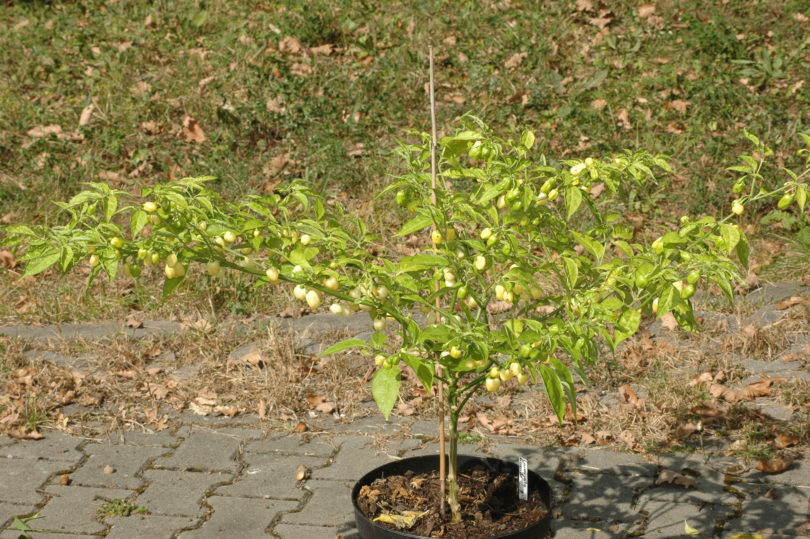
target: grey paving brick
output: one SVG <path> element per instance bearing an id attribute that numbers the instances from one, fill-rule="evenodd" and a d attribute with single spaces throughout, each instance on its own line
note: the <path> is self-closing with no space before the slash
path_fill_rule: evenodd
<path id="1" fill-rule="evenodd" d="M 110 444 L 118 444 L 142 447 L 171 447 L 179 444 L 180 440 L 172 433 L 168 430 L 153 432 L 145 432 L 141 430 L 119 430 L 108 434 L 106 440 Z"/>
<path id="2" fill-rule="evenodd" d="M 634 522 L 637 517 L 637 512 L 630 504 L 635 491 L 649 482 L 648 478 L 640 476 L 621 476 L 604 473 L 597 473 L 587 474 L 576 472 L 566 472 L 565 477 L 573 482 L 569 497 L 561 506 L 564 517 L 573 520 L 597 520 L 609 522 Z"/>
<path id="3" fill-rule="evenodd" d="M 34 512 L 36 507 L 32 504 L 15 504 L 0 502 L 0 528 L 2 528 L 3 524 L 8 521 L 9 527 L 14 516 L 26 515 Z"/>
<path id="4" fill-rule="evenodd" d="M 57 532 L 47 533 L 49 532 L 36 531 L 38 532 L 28 532 L 33 539 L 88 539 L 98 536 L 94 535 L 78 534 Z M 7 530 L 0 533 L 0 539 L 19 539 L 20 535 L 20 531 L 13 530 Z"/>
<path id="5" fill-rule="evenodd" d="M 617 537 L 617 534 L 628 527 L 624 524 L 607 524 L 603 522 L 597 522 L 570 520 L 552 520 L 551 525 L 551 530 L 555 533 L 554 537 L 561 539 L 605 539 Z"/>
<path id="6" fill-rule="evenodd" d="M 341 447 L 333 460 L 327 467 L 313 471 L 312 478 L 317 479 L 331 479 L 356 480 L 372 469 L 397 459 L 396 451 L 390 452 L 374 448 L 374 438 L 352 436 L 342 436 L 334 440 Z"/>
<path id="7" fill-rule="evenodd" d="M 284 524 L 280 524 L 273 528 L 273 532 L 278 535 L 281 539 L 336 539 L 336 537 L 341 536 L 347 539 L 359 537 L 355 528 L 331 526 L 298 525 Z"/>
<path id="8" fill-rule="evenodd" d="M 71 465 L 60 461 L 53 461 L 22 459 L 0 459 L 0 501 L 29 504 L 36 504 L 42 501 L 44 496 L 36 491 L 45 484 L 49 477 Z"/>
<path id="9" fill-rule="evenodd" d="M 348 526 L 353 526 L 354 520 L 354 514 L 350 496 L 352 486 L 351 482 L 326 480 L 314 480 L 307 483 L 307 488 L 311 489 L 313 493 L 311 497 L 300 512 L 288 513 L 282 516 L 281 523 L 288 524 L 298 524 Z"/>
<path id="10" fill-rule="evenodd" d="M 575 453 L 573 458 L 565 460 L 565 469 L 583 471 L 588 473 L 595 472 L 607 472 L 620 475 L 654 477 L 658 475 L 658 465 L 647 462 L 638 456 L 607 449 L 586 449 Z"/>
<path id="11" fill-rule="evenodd" d="M 87 444 L 83 449 L 89 456 L 78 470 L 69 475 L 74 483 L 79 485 L 136 489 L 144 482 L 135 475 L 152 459 L 172 449 L 162 447 L 138 447 L 126 445 L 115 445 Z M 113 473 L 105 473 L 105 467 L 110 466 L 114 469 Z"/>
<path id="12" fill-rule="evenodd" d="M 197 529 L 182 533 L 180 537 L 184 539 L 201 538 L 207 538 L 218 539 L 224 537 L 258 537 L 264 535 L 272 522 L 281 512 L 287 511 L 297 508 L 298 501 L 265 500 L 234 497 L 212 496 L 207 500 L 213 509 L 213 513 L 210 519 Z"/>
<path id="13" fill-rule="evenodd" d="M 332 455 L 336 451 L 336 447 L 331 441 L 321 440 L 309 434 L 293 434 L 284 436 L 271 436 L 265 439 L 247 442 L 244 449 L 245 453 L 275 453 L 308 456 L 314 456 L 327 457 Z"/>
<path id="14" fill-rule="evenodd" d="M 310 469 L 325 465 L 327 459 L 322 457 L 287 456 L 270 454 L 245 454 L 243 457 L 246 467 L 234 483 L 219 487 L 215 490 L 218 495 L 236 496 L 262 497 L 285 499 L 302 499 L 307 493 L 300 489 L 295 478 L 295 473 L 300 465 L 304 465 Z"/>
<path id="15" fill-rule="evenodd" d="M 789 485 L 778 485 L 770 486 L 753 484 L 739 483 L 733 486 L 747 497 L 743 500 L 740 517 L 729 521 L 726 527 L 744 530 L 755 530 L 759 532 L 772 534 L 776 533 L 802 535 L 810 532 L 810 492 L 806 489 L 797 488 Z"/>
<path id="16" fill-rule="evenodd" d="M 669 537 L 685 535 L 685 523 L 699 531 L 701 537 L 711 537 L 716 524 L 720 520 L 724 519 L 728 508 L 711 504 L 674 503 L 649 500 L 644 503 L 640 503 L 636 506 L 636 510 L 647 512 L 647 522 L 645 527 L 637 526 L 631 526 L 628 531 L 645 531 L 650 537 Z"/>
<path id="17" fill-rule="evenodd" d="M 146 514 L 148 515 L 131 515 L 127 517 L 116 517 L 105 519 L 106 523 L 112 525 L 105 539 L 161 538 L 169 538 L 182 529 L 196 526 L 200 519 L 195 517 L 163 516 Z"/>
<path id="18" fill-rule="evenodd" d="M 41 517 L 32 521 L 28 524 L 35 530 L 60 531 L 75 533 L 99 533 L 106 530 L 106 526 L 97 520 L 97 510 L 105 504 L 117 499 L 127 499 L 135 493 L 129 490 L 96 488 L 77 486 L 71 486 L 51 485 L 45 490 L 53 496 L 40 511 Z"/>
<path id="19" fill-rule="evenodd" d="M 766 474 L 753 468 L 749 471 L 740 475 L 743 480 L 749 482 L 759 482 L 773 484 L 782 484 L 791 485 L 799 487 L 810 487 L 810 461 L 806 460 L 797 460 L 784 472 L 776 474 Z"/>
<path id="20" fill-rule="evenodd" d="M 239 439 L 206 430 L 192 430 L 171 455 L 156 459 L 153 465 L 162 468 L 174 468 L 186 470 L 205 470 L 236 471 L 239 467 L 236 457 L 241 443 Z"/>
<path id="21" fill-rule="evenodd" d="M 78 463 L 84 456 L 77 448 L 83 441 L 81 438 L 73 437 L 59 431 L 45 432 L 45 438 L 41 440 L 22 440 L 14 444 L 0 448 L 0 457 L 49 460 L 73 463 Z"/>
<path id="22" fill-rule="evenodd" d="M 491 449 L 490 453 L 495 457 L 508 461 L 517 463 L 519 457 L 523 457 L 527 459 L 529 469 L 534 471 L 543 477 L 547 482 L 553 477 L 559 466 L 560 462 L 560 454 L 544 448 L 513 444 L 496 444 Z"/>
<path id="23" fill-rule="evenodd" d="M 234 474 L 217 472 L 190 472 L 150 469 L 143 472 L 143 478 L 149 485 L 135 500 L 135 504 L 145 506 L 150 513 L 164 515 L 175 515 L 200 516 L 205 514 L 206 510 L 201 504 L 206 493 L 222 482 L 230 481 Z"/>

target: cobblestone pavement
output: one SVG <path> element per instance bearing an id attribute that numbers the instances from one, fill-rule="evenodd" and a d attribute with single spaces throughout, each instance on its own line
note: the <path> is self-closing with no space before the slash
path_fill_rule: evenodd
<path id="1" fill-rule="evenodd" d="M 84 438 L 48 430 L 43 440 L 17 440 L 0 436 L 0 539 L 18 537 L 12 519 L 39 513 L 39 517 L 30 521 L 31 537 L 61 539 L 92 536 L 114 538 L 155 537 L 262 537 L 328 539 L 356 537 L 350 493 L 354 481 L 371 468 L 403 457 L 438 453 L 433 422 L 397 417 L 386 423 L 379 415 L 303 434 L 269 430 L 256 418 L 231 419 L 181 415 L 174 418 L 174 427 L 157 433 L 121 430 L 100 438 Z M 673 537 L 684 535 L 686 523 L 702 537 L 727 537 L 740 532 L 759 533 L 767 537 L 810 536 L 810 460 L 798 460 L 784 473 L 767 475 L 735 458 L 709 453 L 647 457 L 601 448 L 540 448 L 505 437 L 491 436 L 483 454 L 476 445 L 464 445 L 461 452 L 515 460 L 521 455 L 553 488 L 554 536 L 563 538 L 640 536 Z M 695 481 L 695 489 L 656 481 L 664 469 L 678 472 Z M 37 339 L 54 328 L 5 328 L 0 331 Z M 69 331 L 108 332 L 117 328 L 86 325 Z M 781 374 L 808 375 L 794 366 L 781 364 Z M 305 480 L 295 479 L 300 466 L 306 467 Z M 154 331 L 172 331 L 169 324 L 157 324 Z M 304 322 L 292 328 L 306 337 Z M 116 506 L 136 509 L 126 517 Z"/>

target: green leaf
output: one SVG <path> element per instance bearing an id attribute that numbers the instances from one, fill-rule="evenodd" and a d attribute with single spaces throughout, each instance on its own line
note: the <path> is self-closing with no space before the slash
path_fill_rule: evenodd
<path id="1" fill-rule="evenodd" d="M 356 338 L 352 338 L 337 343 L 334 345 L 328 348 L 320 354 L 321 357 L 337 353 L 348 349 L 360 347 L 368 348 L 368 344 L 361 339 Z"/>
<path id="2" fill-rule="evenodd" d="M 164 281 L 163 294 L 164 301 L 177 287 L 183 280 L 183 277 L 178 277 L 176 278 L 168 279 L 168 278 Z"/>
<path id="3" fill-rule="evenodd" d="M 600 243 L 586 236 L 575 231 L 571 231 L 573 236 L 587 251 L 593 255 L 597 262 L 601 261 L 605 251 L 605 247 Z"/>
<path id="4" fill-rule="evenodd" d="M 807 198 L 807 192 L 806 188 L 802 185 L 801 185 L 796 188 L 795 199 L 801 211 L 803 212 Z"/>
<path id="5" fill-rule="evenodd" d="M 628 309 L 623 312 L 614 328 L 614 348 L 621 342 L 636 333 L 640 324 L 641 316 L 640 310 Z"/>
<path id="6" fill-rule="evenodd" d="M 314 247 L 299 247 L 292 251 L 289 256 L 289 259 L 292 264 L 299 265 L 303 267 L 310 267 L 310 262 L 319 252 L 318 248 Z"/>
<path id="7" fill-rule="evenodd" d="M 748 267 L 749 257 L 750 251 L 749 244 L 747 238 L 743 235 L 740 240 L 736 247 L 736 252 L 741 264 L 747 269 Z"/>
<path id="8" fill-rule="evenodd" d="M 407 365 L 414 371 L 428 393 L 432 393 L 432 387 L 434 379 L 434 373 L 432 364 L 424 360 L 419 356 L 408 354 L 400 354 L 400 356 Z"/>
<path id="9" fill-rule="evenodd" d="M 536 137 L 532 131 L 527 130 L 522 133 L 520 142 L 522 146 L 528 150 L 532 148 L 535 142 Z"/>
<path id="10" fill-rule="evenodd" d="M 721 234 L 726 244 L 727 253 L 731 253 L 735 248 L 741 238 L 740 230 L 736 226 L 729 224 L 722 224 L 721 227 Z"/>
<path id="11" fill-rule="evenodd" d="M 132 213 L 130 224 L 131 232 L 133 238 L 138 235 L 148 222 L 148 216 L 146 212 L 142 210 L 137 210 Z"/>
<path id="12" fill-rule="evenodd" d="M 376 349 L 381 347 L 384 343 L 386 339 L 386 335 L 382 332 L 376 331 L 372 336 L 370 340 L 369 339 L 369 344 L 371 347 Z"/>
<path id="13" fill-rule="evenodd" d="M 420 271 L 434 267 L 441 266 L 447 266 L 448 262 L 446 258 L 438 255 L 422 254 L 423 255 L 408 256 L 401 259 L 397 266 L 399 273 L 402 273 L 416 271 Z"/>
<path id="14" fill-rule="evenodd" d="M 572 215 L 576 212 L 582 201 L 582 194 L 577 186 L 569 186 L 565 188 L 565 200 L 567 215 L 567 219 L 570 219 Z"/>
<path id="15" fill-rule="evenodd" d="M 578 277 L 578 266 L 576 262 L 572 259 L 567 257 L 563 257 L 566 279 L 570 288 L 572 289 L 575 287 Z"/>
<path id="16" fill-rule="evenodd" d="M 563 392 L 562 385 L 559 378 L 554 370 L 542 364 L 538 364 L 538 368 L 551 404 L 558 418 L 560 424 L 562 424 L 565 410 L 565 398 Z"/>
<path id="17" fill-rule="evenodd" d="M 671 311 L 673 308 L 681 302 L 680 293 L 675 287 L 670 284 L 666 288 L 663 294 L 659 297 L 659 301 L 657 314 L 657 318 L 660 318 Z"/>
<path id="18" fill-rule="evenodd" d="M 407 236 L 423 229 L 433 224 L 431 217 L 423 215 L 417 215 L 405 223 L 401 229 L 394 236 Z"/>
<path id="19" fill-rule="evenodd" d="M 398 396 L 401 383 L 401 375 L 398 367 L 387 368 L 383 367 L 377 371 L 372 381 L 372 394 L 380 410 L 387 421 Z"/>
<path id="20" fill-rule="evenodd" d="M 564 363 L 554 356 L 549 356 L 549 362 L 561 380 L 561 385 L 567 394 L 568 400 L 571 405 L 574 416 L 576 418 L 576 392 L 572 375 L 570 370 Z"/>
<path id="21" fill-rule="evenodd" d="M 106 199 L 105 206 L 105 218 L 106 222 L 110 222 L 110 221 L 114 215 L 118 205 L 118 199 L 115 195 L 111 195 Z"/>
<path id="22" fill-rule="evenodd" d="M 62 251 L 60 258 L 60 268 L 63 273 L 70 267 L 73 261 L 74 255 L 73 249 L 69 245 L 65 245 Z"/>
<path id="23" fill-rule="evenodd" d="M 693 536 L 697 536 L 701 535 L 701 532 L 697 529 L 689 525 L 685 519 L 684 524 L 684 532 L 689 535 Z"/>
<path id="24" fill-rule="evenodd" d="M 35 275 L 41 273 L 60 260 L 61 256 L 61 251 L 50 250 L 32 259 L 26 264 L 26 268 L 23 277 Z"/>

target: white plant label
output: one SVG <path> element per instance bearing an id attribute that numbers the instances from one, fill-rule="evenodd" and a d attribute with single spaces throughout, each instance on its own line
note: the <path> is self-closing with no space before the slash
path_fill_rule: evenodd
<path id="1" fill-rule="evenodd" d="M 518 494 L 520 500 L 528 500 L 528 466 L 527 459 L 523 457 L 519 457 L 519 477 Z"/>

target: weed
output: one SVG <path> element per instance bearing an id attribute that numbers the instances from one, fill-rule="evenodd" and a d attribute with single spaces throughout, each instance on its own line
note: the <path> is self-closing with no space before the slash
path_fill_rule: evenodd
<path id="1" fill-rule="evenodd" d="M 143 506 L 137 506 L 136 504 L 120 499 L 113 499 L 102 505 L 97 510 L 97 515 L 101 518 L 107 518 L 116 516 L 123 517 L 127 517 L 133 514 L 147 514 L 147 509 Z"/>

